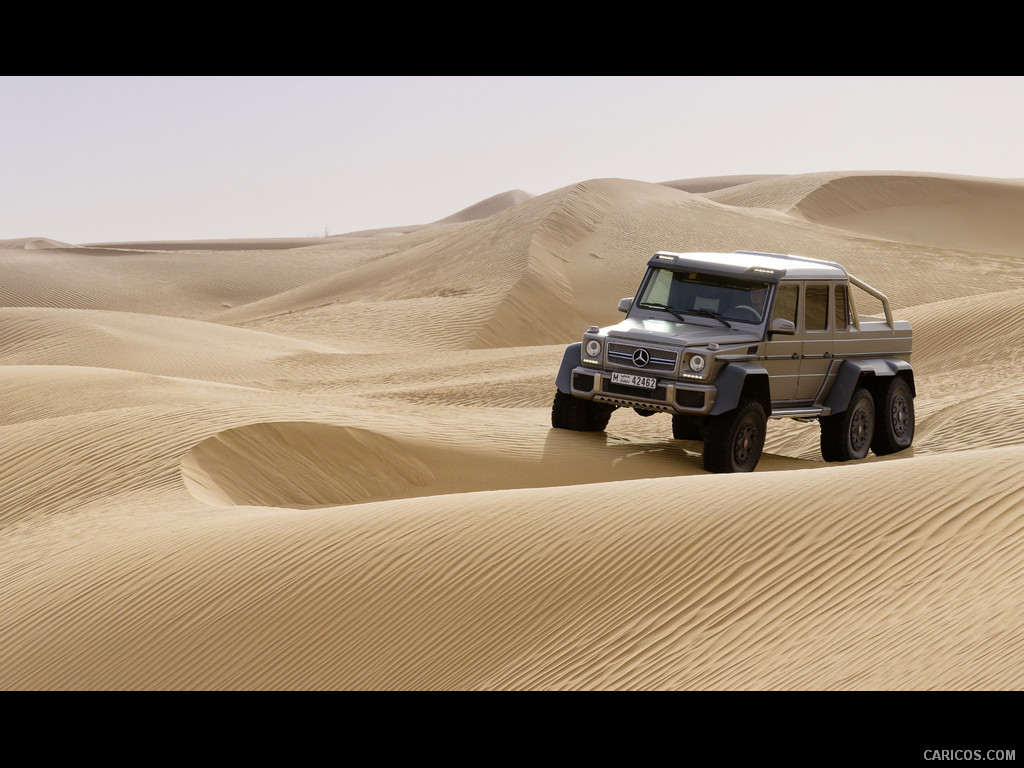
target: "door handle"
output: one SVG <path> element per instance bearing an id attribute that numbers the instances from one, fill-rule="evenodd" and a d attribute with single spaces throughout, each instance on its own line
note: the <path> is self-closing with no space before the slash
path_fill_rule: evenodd
<path id="1" fill-rule="evenodd" d="M 798 359 L 800 358 L 800 354 L 795 352 L 792 355 L 792 359 Z"/>

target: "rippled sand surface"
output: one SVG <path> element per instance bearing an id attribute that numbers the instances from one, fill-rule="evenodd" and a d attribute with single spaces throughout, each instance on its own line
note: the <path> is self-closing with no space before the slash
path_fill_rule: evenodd
<path id="1" fill-rule="evenodd" d="M 888 172 L 835 172 L 694 184 L 595 179 L 533 197 L 516 190 L 435 224 L 317 239 L 73 245 L 41 238 L 0 242 L 0 686 L 6 690 L 1019 690 L 1024 684 L 1024 326 L 1017 320 L 1024 293 L 1024 183 L 1010 180 Z M 821 461 L 816 424 L 773 421 L 758 470 L 746 475 L 708 475 L 697 443 L 673 440 L 669 418 L 617 410 L 604 434 L 552 431 L 549 411 L 562 350 L 589 325 L 617 322 L 617 299 L 632 294 L 654 250 L 791 252 L 834 260 L 888 295 L 896 315 L 914 326 L 917 432 L 912 450 L 838 465 Z"/>

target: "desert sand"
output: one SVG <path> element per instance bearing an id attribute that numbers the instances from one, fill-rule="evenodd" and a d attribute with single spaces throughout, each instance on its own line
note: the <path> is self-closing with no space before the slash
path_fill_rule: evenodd
<path id="1" fill-rule="evenodd" d="M 826 173 L 649 182 L 597 178 L 542 194 L 511 190 L 437 222 L 319 238 L 71 244 L 41 237 L 0 241 L 0 690 L 722 690 L 1021 690 L 1024 682 L 1024 181 L 904 171 Z M 672 440 L 670 419 L 619 409 L 599 435 L 551 430 L 550 409 L 561 352 L 590 325 L 618 322 L 617 299 L 632 295 L 653 251 L 743 250 L 791 253 L 836 260 L 885 294 L 914 329 L 917 431 L 913 449 L 889 457 L 826 465 L 818 453 L 818 425 L 771 420 L 763 459 L 749 475 L 711 475 L 703 470 L 699 443 Z"/>

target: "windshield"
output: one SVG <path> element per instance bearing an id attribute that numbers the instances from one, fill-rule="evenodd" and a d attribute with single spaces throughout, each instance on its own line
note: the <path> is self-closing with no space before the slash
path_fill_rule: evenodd
<path id="1" fill-rule="evenodd" d="M 647 309 L 655 309 L 669 312 L 685 322 L 692 317 L 711 317 L 729 326 L 729 321 L 759 324 L 763 320 L 770 283 L 699 273 L 654 268 L 637 306 Z"/>

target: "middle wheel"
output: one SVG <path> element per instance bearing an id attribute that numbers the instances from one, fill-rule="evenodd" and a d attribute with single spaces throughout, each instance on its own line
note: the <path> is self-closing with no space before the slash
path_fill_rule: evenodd
<path id="1" fill-rule="evenodd" d="M 855 460 L 865 458 L 870 448 L 874 436 L 875 422 L 874 402 L 869 390 L 865 388 L 855 390 L 846 411 L 819 419 L 821 428 L 820 445 L 822 457 L 828 462 Z"/>

